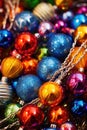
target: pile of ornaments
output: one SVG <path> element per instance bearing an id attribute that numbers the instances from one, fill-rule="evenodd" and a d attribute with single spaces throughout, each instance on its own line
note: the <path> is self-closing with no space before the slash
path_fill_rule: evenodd
<path id="1" fill-rule="evenodd" d="M 12 9 L 9 13 L 5 10 L 6 6 L 6 0 L 0 0 L 0 10 L 1 8 L 0 17 L 1 20 L 0 25 L 0 79 L 1 77 L 0 86 L 0 129 L 2 130 L 6 129 L 23 130 L 87 130 L 87 81 L 87 19 L 87 2 L 85 1 L 63 0 L 20 0 L 18 8 L 13 8 L 15 13 L 15 17 L 13 17 Z M 6 12 L 9 16 L 6 22 L 3 23 L 5 14 Z M 9 6 L 12 1 L 13 4 L 17 0 L 8 0 L 7 5 Z M 9 30 L 10 21 L 12 22 L 12 26 Z M 68 58 L 67 62 L 64 61 Z M 71 52 L 71 55 L 68 54 Z M 12 20 L 11 18 L 15 18 Z"/>

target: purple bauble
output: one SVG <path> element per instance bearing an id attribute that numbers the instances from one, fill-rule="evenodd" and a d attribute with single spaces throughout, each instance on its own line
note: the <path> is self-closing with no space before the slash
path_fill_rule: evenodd
<path id="1" fill-rule="evenodd" d="M 55 29 L 53 30 L 58 31 L 67 26 L 66 22 L 62 21 L 64 20 L 59 20 L 55 23 L 54 28 Z"/>
<path id="2" fill-rule="evenodd" d="M 63 124 L 62 124 L 60 128 L 60 130 L 76 130 L 76 127 L 72 124 L 68 122 L 67 122 Z"/>
<path id="3" fill-rule="evenodd" d="M 67 84 L 72 93 L 77 95 L 81 95 L 85 93 L 86 91 L 87 93 L 87 77 L 84 73 L 78 72 L 74 72 L 76 73 L 73 73 L 68 77 Z"/>
<path id="4" fill-rule="evenodd" d="M 86 14 L 87 12 L 87 6 L 82 6 L 78 8 L 77 13 L 80 14 Z"/>
<path id="5" fill-rule="evenodd" d="M 52 32 L 53 28 L 53 24 L 50 22 L 45 21 L 40 23 L 38 31 L 41 36 L 42 36 L 50 32 Z"/>

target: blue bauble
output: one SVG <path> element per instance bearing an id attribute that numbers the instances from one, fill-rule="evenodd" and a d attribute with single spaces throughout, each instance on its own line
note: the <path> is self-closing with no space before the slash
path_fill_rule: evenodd
<path id="1" fill-rule="evenodd" d="M 3 29 L 4 30 L 0 30 L 0 47 L 4 47 L 5 48 L 9 47 L 11 45 L 13 41 L 13 36 L 11 32 L 7 30 Z"/>
<path id="2" fill-rule="evenodd" d="M 51 36 L 48 41 L 47 45 L 48 49 L 48 53 L 53 56 L 57 57 L 61 60 L 65 58 L 69 52 L 70 48 L 72 47 L 72 43 L 73 41 L 71 36 L 61 33 L 57 34 L 55 34 L 51 35 Z"/>
<path id="3" fill-rule="evenodd" d="M 44 128 L 44 130 L 58 130 L 60 129 L 54 128 Z"/>
<path id="4" fill-rule="evenodd" d="M 39 19 L 30 12 L 28 11 L 24 11 L 16 15 L 13 26 L 13 29 L 17 32 L 21 32 L 26 31 L 35 32 L 37 29 L 39 25 Z"/>
<path id="5" fill-rule="evenodd" d="M 72 103 L 71 111 L 75 114 L 79 116 L 79 115 L 83 115 L 86 111 L 86 105 L 87 103 L 85 101 L 78 99 L 76 101 L 75 99 Z"/>
<path id="6" fill-rule="evenodd" d="M 40 78 L 44 81 L 46 81 L 50 79 L 51 79 L 51 78 L 55 71 L 56 71 L 60 68 L 61 64 L 59 60 L 57 58 L 53 57 L 49 56 L 51 57 L 44 57 L 38 64 L 37 69 L 37 73 Z"/>
<path id="7" fill-rule="evenodd" d="M 28 102 L 36 98 L 37 96 L 38 98 L 38 93 L 37 95 L 38 90 L 41 85 L 41 81 L 37 76 L 31 74 L 27 75 L 19 77 L 16 88 L 15 87 L 17 95 L 23 100 L 26 102 Z"/>
<path id="8" fill-rule="evenodd" d="M 71 26 L 74 30 L 75 29 L 79 26 L 83 24 L 87 24 L 87 19 L 85 15 L 83 14 L 79 14 L 75 15 L 71 21 Z"/>
<path id="9" fill-rule="evenodd" d="M 63 17 L 61 18 L 65 21 L 69 21 L 72 20 L 72 19 L 74 16 L 73 12 L 70 10 L 65 12 L 64 12 L 61 17 Z"/>

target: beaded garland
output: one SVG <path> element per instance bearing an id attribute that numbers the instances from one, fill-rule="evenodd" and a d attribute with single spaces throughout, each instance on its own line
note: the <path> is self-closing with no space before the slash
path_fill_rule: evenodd
<path id="1" fill-rule="evenodd" d="M 1 20 L 0 25 L 0 64 L 1 62 L 0 71 L 0 79 L 1 77 L 0 86 L 0 111 L 1 109 L 0 118 L 0 130 L 5 130 L 9 129 L 18 130 L 86 130 L 87 128 L 87 78 L 87 41 L 86 37 L 87 33 L 86 29 L 87 27 L 87 2 L 79 0 L 77 3 L 75 0 L 39 0 L 7 0 L 0 0 L 0 16 Z"/>

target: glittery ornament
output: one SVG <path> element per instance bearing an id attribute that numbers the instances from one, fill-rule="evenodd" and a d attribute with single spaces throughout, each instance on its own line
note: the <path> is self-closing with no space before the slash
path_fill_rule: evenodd
<path id="1" fill-rule="evenodd" d="M 23 68 L 22 64 L 20 60 L 16 58 L 11 56 L 11 57 L 4 58 L 2 62 L 1 63 L 1 71 L 4 76 L 9 78 L 13 78 L 18 77 L 21 73 L 23 69 Z"/>
<path id="2" fill-rule="evenodd" d="M 77 130 L 76 127 L 72 124 L 68 122 L 67 122 L 63 124 L 62 124 L 60 128 L 60 130 Z"/>
<path id="3" fill-rule="evenodd" d="M 76 55 L 77 52 L 79 50 L 79 47 L 75 47 L 72 53 L 71 53 L 71 55 L 70 55 L 70 61 L 75 56 L 74 60 L 73 60 L 73 64 L 75 64 L 83 54 L 85 49 L 83 48 L 78 52 L 78 54 Z M 86 63 L 87 63 L 87 53 L 83 56 L 83 58 L 78 62 L 78 64 L 75 65 L 75 68 L 77 68 L 78 70 L 84 71 L 84 68 L 86 68 Z M 76 56 L 75 55 L 76 55 Z"/>
<path id="4" fill-rule="evenodd" d="M 42 80 L 46 81 L 50 79 L 51 79 L 52 76 L 56 70 L 60 68 L 61 64 L 59 60 L 57 58 L 53 57 L 49 56 L 51 57 L 45 57 L 38 63 L 37 70 L 37 74 Z"/>
<path id="5" fill-rule="evenodd" d="M 42 2 L 36 6 L 33 11 L 33 14 L 43 21 L 46 21 L 52 19 L 54 17 L 55 11 L 54 7 L 49 3 Z"/>
<path id="6" fill-rule="evenodd" d="M 25 126 L 27 128 L 37 128 L 37 126 L 41 125 L 44 119 L 44 114 L 41 109 L 34 105 L 30 105 L 28 104 L 24 106 L 21 111 L 19 117 L 21 124 Z"/>
<path id="7" fill-rule="evenodd" d="M 68 77 L 67 84 L 69 88 L 73 94 L 80 95 L 84 94 L 87 90 L 87 77 L 84 73 L 78 72 L 77 72 L 70 74 Z"/>
<path id="8" fill-rule="evenodd" d="M 87 34 L 87 25 L 80 25 L 74 32 L 74 36 L 75 38 L 78 34 L 79 35 L 78 39 L 78 43 L 79 45 L 83 43 L 87 38 L 86 36 Z"/>
<path id="9" fill-rule="evenodd" d="M 41 81 L 37 76 L 30 74 L 27 75 L 19 77 L 16 88 L 15 87 L 17 95 L 23 100 L 26 102 L 28 102 L 36 98 L 37 97 L 37 93 L 39 88 L 41 85 Z"/>
<path id="10" fill-rule="evenodd" d="M 15 42 L 15 47 L 18 53 L 22 55 L 24 56 L 22 57 L 28 57 L 29 54 L 29 56 L 33 54 L 34 54 L 37 48 L 37 38 L 32 34 L 28 32 L 22 32 L 24 33 L 20 33 L 16 39 Z"/>
<path id="11" fill-rule="evenodd" d="M 73 113 L 74 114 L 79 115 L 77 116 L 83 115 L 86 111 L 86 102 L 84 100 L 76 99 L 72 102 L 71 110 Z"/>
<path id="12" fill-rule="evenodd" d="M 16 15 L 13 25 L 13 29 L 17 32 L 22 32 L 26 31 L 35 32 L 37 30 L 39 23 L 39 22 L 38 18 L 34 16 L 31 12 L 27 11 L 24 11 Z"/>
<path id="13" fill-rule="evenodd" d="M 83 24 L 87 24 L 87 19 L 85 15 L 83 14 L 79 14 L 75 15 L 71 21 L 71 26 L 74 30 L 75 29 L 79 26 Z"/>
<path id="14" fill-rule="evenodd" d="M 65 58 L 69 52 L 69 51 L 72 46 L 72 37 L 70 37 L 70 36 L 63 33 L 60 33 L 56 34 L 52 34 L 49 38 L 47 45 L 48 49 L 48 53 L 53 56 L 55 56 L 59 58 L 61 60 Z"/>
<path id="15" fill-rule="evenodd" d="M 10 103 L 12 104 L 8 104 L 5 109 L 5 117 L 7 117 L 12 114 L 17 112 L 21 106 L 22 105 L 18 104 Z M 15 115 L 11 118 L 7 120 L 12 123 L 13 122 L 17 120 L 17 116 L 16 118 Z"/>
<path id="16" fill-rule="evenodd" d="M 40 99 L 43 104 L 52 106 L 52 107 L 58 104 L 62 101 L 63 97 L 63 88 L 61 86 L 54 82 L 47 82 L 43 84 L 39 89 L 39 95 Z"/>
<path id="17" fill-rule="evenodd" d="M 58 106 L 51 108 L 51 110 L 49 112 L 49 119 L 50 123 L 54 123 L 58 125 L 61 125 L 67 121 L 69 116 L 68 113 L 68 111 L 64 108 L 60 106 Z"/>
<path id="18" fill-rule="evenodd" d="M 24 60 L 22 61 L 23 67 L 23 73 L 26 74 L 36 74 L 36 69 L 38 64 L 38 60 L 37 60 L 33 58 L 29 60 Z"/>
<path id="19" fill-rule="evenodd" d="M 11 32 L 7 30 L 3 29 L 4 30 L 0 30 L 0 47 L 2 47 L 6 48 L 11 46 L 13 41 L 13 36 Z"/>

